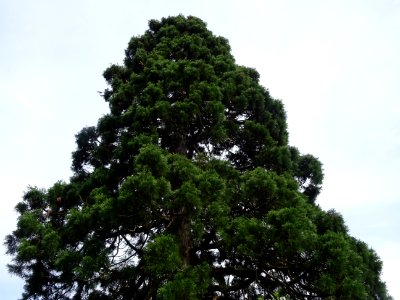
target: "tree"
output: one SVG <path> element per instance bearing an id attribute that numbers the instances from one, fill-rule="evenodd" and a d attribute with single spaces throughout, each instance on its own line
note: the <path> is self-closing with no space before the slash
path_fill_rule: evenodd
<path id="1" fill-rule="evenodd" d="M 72 169 L 74 173 L 69 183 L 57 182 L 47 190 L 30 187 L 16 208 L 19 214 L 17 229 L 5 239 L 8 251 L 14 259 L 8 270 L 25 279 L 24 299 L 390 299 L 380 278 L 381 262 L 375 252 L 364 243 L 350 236 L 340 214 L 334 211 L 323 211 L 315 202 L 323 180 L 322 164 L 312 155 L 302 155 L 296 148 L 289 146 L 284 107 L 280 101 L 272 98 L 267 90 L 259 84 L 259 75 L 255 70 L 235 64 L 227 40 L 213 35 L 199 18 L 179 16 L 149 21 L 149 28 L 143 35 L 131 38 L 122 65 L 112 65 L 103 74 L 110 87 L 102 94 L 110 107 L 110 113 L 100 118 L 96 126 L 85 128 L 76 136 L 77 150 L 73 153 Z"/>

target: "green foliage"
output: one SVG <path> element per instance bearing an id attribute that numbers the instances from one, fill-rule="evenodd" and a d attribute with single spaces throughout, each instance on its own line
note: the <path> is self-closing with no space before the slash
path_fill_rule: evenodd
<path id="1" fill-rule="evenodd" d="M 164 278 L 172 275 L 180 269 L 181 269 L 182 263 L 181 258 L 179 252 L 179 247 L 173 236 L 167 235 L 158 236 L 146 247 L 145 252 L 144 259 L 146 267 L 145 268 L 147 272 L 148 272 L 157 278 Z"/>
<path id="2" fill-rule="evenodd" d="M 131 38 L 122 65 L 112 65 L 103 74 L 110 87 L 103 94 L 110 107 L 110 113 L 100 118 L 96 126 L 84 128 L 76 137 L 77 148 L 72 157 L 73 176 L 69 183 L 58 182 L 48 189 L 29 188 L 16 208 L 19 215 L 16 230 L 5 238 L 9 253 L 13 258 L 9 271 L 25 279 L 25 291 L 21 299 L 336 299 L 389 299 L 384 283 L 380 280 L 381 262 L 375 252 L 349 235 L 341 215 L 334 211 L 323 212 L 315 203 L 323 178 L 322 165 L 314 156 L 301 154 L 296 148 L 289 146 L 285 112 L 281 102 L 271 97 L 266 89 L 259 84 L 259 75 L 256 70 L 236 65 L 227 40 L 213 35 L 199 18 L 179 16 L 149 21 L 149 28 L 143 35 Z"/>
<path id="3" fill-rule="evenodd" d="M 205 263 L 192 267 L 186 268 L 177 272 L 172 280 L 168 281 L 158 289 L 157 298 L 162 299 L 169 300 L 174 299 L 178 300 L 183 299 L 188 300 L 201 298 L 205 294 L 207 293 L 207 290 L 210 284 L 210 267 Z"/>

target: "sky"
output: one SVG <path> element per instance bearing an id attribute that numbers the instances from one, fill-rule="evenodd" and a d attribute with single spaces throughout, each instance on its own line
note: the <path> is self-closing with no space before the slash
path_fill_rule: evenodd
<path id="1" fill-rule="evenodd" d="M 126 1 L 80 0 L 61 1 L 47 0 L 0 0 L 0 152 L 0 239 L 15 230 L 17 214 L 13 210 L 28 186 L 49 187 L 58 180 L 68 181 L 70 175 L 71 153 L 75 148 L 75 134 L 85 126 L 95 125 L 99 117 L 108 112 L 107 105 L 98 93 L 107 87 L 101 73 L 109 66 L 122 62 L 125 49 L 130 38 L 144 33 L 149 20 L 179 14 L 197 16 L 204 20 L 213 33 L 228 38 L 236 63 L 257 69 L 261 77 L 261 84 L 267 88 L 272 96 L 283 101 L 287 112 L 290 143 L 304 153 L 311 153 L 323 162 L 325 177 L 323 190 L 316 202 L 324 209 L 334 209 L 343 215 L 351 235 L 366 242 L 378 253 L 384 264 L 382 278 L 387 284 L 390 294 L 396 299 L 400 299 L 400 288 L 397 275 L 400 268 L 400 196 L 398 180 L 400 159 L 400 0 L 248 0 L 244 1 L 226 0 L 211 1 L 169 0 Z M 11 259 L 0 246 L 0 298 L 6 300 L 19 298 L 22 292 L 23 282 L 18 278 L 7 273 L 6 265 Z"/>

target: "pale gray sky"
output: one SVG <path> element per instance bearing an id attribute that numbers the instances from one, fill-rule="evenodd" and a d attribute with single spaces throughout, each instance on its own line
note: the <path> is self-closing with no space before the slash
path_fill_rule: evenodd
<path id="1" fill-rule="evenodd" d="M 17 223 L 13 208 L 28 185 L 48 187 L 60 179 L 68 180 L 70 175 L 71 153 L 74 149 L 74 136 L 83 126 L 94 125 L 99 117 L 107 111 L 107 106 L 97 92 L 106 88 L 101 73 L 112 63 L 120 63 L 130 37 L 144 33 L 149 19 L 180 14 L 198 16 L 208 23 L 209 29 L 229 40 L 237 63 L 256 68 L 261 75 L 261 83 L 270 90 L 271 96 L 283 100 L 287 111 L 291 144 L 320 158 L 324 165 L 325 175 L 324 189 L 317 202 L 325 209 L 334 208 L 343 214 L 352 235 L 366 242 L 377 251 L 384 263 L 383 277 L 395 299 L 400 299 L 400 290 L 397 273 L 400 268 L 400 220 L 397 216 L 400 209 L 400 196 L 397 172 L 400 168 L 400 26 L 400 0 L 312 0 L 180 1 L 149 0 L 145 1 L 102 1 L 0 0 L 0 134 L 2 142 L 0 156 L 0 186 L 2 193 L 0 204 L 0 238 L 11 232 Z M 22 290 L 22 281 L 8 274 L 4 266 L 10 258 L 2 254 L 0 262 L 0 299 L 18 299 Z"/>

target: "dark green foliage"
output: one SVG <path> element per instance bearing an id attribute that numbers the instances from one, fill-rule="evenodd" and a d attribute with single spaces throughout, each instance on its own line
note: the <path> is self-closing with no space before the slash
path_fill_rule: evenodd
<path id="1" fill-rule="evenodd" d="M 103 73 L 110 87 L 103 93 L 111 111 L 99 120 L 97 126 L 85 128 L 76 136 L 77 149 L 73 154 L 72 167 L 74 174 L 69 183 L 58 182 L 48 190 L 30 188 L 16 208 L 20 215 L 16 230 L 6 238 L 8 253 L 14 257 L 9 271 L 24 278 L 26 283 L 23 299 L 346 299 L 389 299 L 384 285 L 380 280 L 381 262 L 374 252 L 363 243 L 349 236 L 341 216 L 334 211 L 323 212 L 314 202 L 321 188 L 323 176 L 321 163 L 312 155 L 301 155 L 297 149 L 288 145 L 285 111 L 281 102 L 270 97 L 269 92 L 258 83 L 259 75 L 255 70 L 236 65 L 227 40 L 213 35 L 201 20 L 194 17 L 177 16 L 149 22 L 149 28 L 144 35 L 132 38 L 125 53 L 124 65 L 112 65 Z"/>

